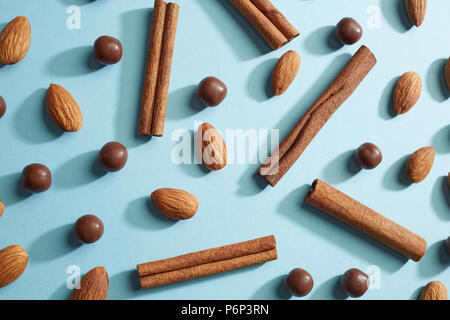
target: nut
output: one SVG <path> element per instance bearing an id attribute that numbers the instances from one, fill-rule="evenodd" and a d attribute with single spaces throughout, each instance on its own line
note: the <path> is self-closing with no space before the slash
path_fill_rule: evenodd
<path id="1" fill-rule="evenodd" d="M 201 148 L 202 162 L 204 166 L 208 169 L 212 171 L 216 171 L 221 169 L 225 167 L 227 162 L 227 152 L 226 145 L 224 140 L 220 134 L 211 124 L 207 123 L 203 123 L 199 128 L 198 133 L 199 136 L 197 137 L 201 143 Z"/>
<path id="2" fill-rule="evenodd" d="M 192 218 L 195 214 L 199 206 L 199 201 L 196 197 L 189 193 L 183 190 L 167 188 L 163 188 L 155 191 L 151 194 L 151 198 L 156 208 L 162 213 L 168 217 L 175 220 L 184 220 Z"/>
<path id="3" fill-rule="evenodd" d="M 407 13 L 410 20 L 415 26 L 419 27 L 423 22 L 425 17 L 427 5 L 427 0 L 405 0 L 405 4 Z"/>
<path id="4" fill-rule="evenodd" d="M 434 147 L 428 146 L 429 147 L 424 147 L 414 152 L 410 157 L 407 162 L 406 169 L 406 173 L 409 180 L 414 183 L 418 183 L 422 181 L 427 177 L 431 170 L 434 160 L 435 155 L 435 151 Z"/>
<path id="5" fill-rule="evenodd" d="M 25 270 L 27 265 L 28 259 L 28 255 L 24 248 L 19 245 L 12 245 L 5 248 L 0 251 L 0 288 L 4 287 L 10 284 L 19 278 Z"/>
<path id="6" fill-rule="evenodd" d="M 276 65 L 272 75 L 272 88 L 276 96 L 283 94 L 288 88 L 291 84 L 295 78 L 299 70 L 301 62 L 301 58 L 299 54 L 294 50 L 290 50 L 281 57 Z"/>
<path id="7" fill-rule="evenodd" d="M 96 267 L 83 276 L 81 280 L 79 289 L 74 289 L 71 296 L 70 300 L 106 300 L 108 292 L 109 281 L 107 272 L 104 267 Z"/>
<path id="8" fill-rule="evenodd" d="M 4 204 L 0 199 L 0 217 L 3 215 L 4 211 Z"/>
<path id="9" fill-rule="evenodd" d="M 394 93 L 394 108 L 397 114 L 401 114 L 405 113 L 411 109 L 417 102 L 420 97 L 422 88 L 422 81 L 420 75 L 414 72 L 406 72 L 401 76 L 396 85 Z"/>
<path id="10" fill-rule="evenodd" d="M 447 293 L 447 289 L 444 283 L 443 283 L 439 281 L 431 281 L 422 289 L 419 300 L 447 300 L 448 298 Z"/>
<path id="11" fill-rule="evenodd" d="M 81 129 L 83 124 L 83 119 L 81 111 L 79 106 L 75 100 L 70 93 L 60 86 L 55 84 L 51 84 L 47 92 L 46 100 L 47 108 L 50 117 L 57 126 L 64 131 L 69 132 L 73 132 L 77 131 Z"/>
<path id="12" fill-rule="evenodd" d="M 0 35 L 0 62 L 4 64 L 14 64 L 18 62 L 24 58 L 28 51 L 30 46 L 31 38 L 31 29 L 30 24 L 27 18 L 22 16 L 18 16 L 7 24 L 7 25 L 3 30 Z"/>

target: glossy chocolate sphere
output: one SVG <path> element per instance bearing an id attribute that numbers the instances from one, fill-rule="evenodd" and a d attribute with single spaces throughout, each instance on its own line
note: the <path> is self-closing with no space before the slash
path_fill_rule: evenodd
<path id="1" fill-rule="evenodd" d="M 74 229 L 75 233 L 80 240 L 85 243 L 92 243 L 98 240 L 102 237 L 104 231 L 104 227 L 103 223 L 97 216 L 93 215 L 84 215 L 76 221 Z"/>
<path id="2" fill-rule="evenodd" d="M 353 297 L 360 297 L 368 290 L 370 282 L 368 275 L 359 270 L 355 268 L 353 268 L 344 273 L 341 279 L 340 283 L 343 290 L 348 296 Z"/>
<path id="3" fill-rule="evenodd" d="M 94 57 L 97 62 L 104 65 L 108 65 L 117 63 L 121 60 L 123 51 L 121 42 L 117 39 L 109 36 L 101 36 L 95 41 L 94 46 Z"/>
<path id="4" fill-rule="evenodd" d="M 214 77 L 207 77 L 200 82 L 197 92 L 198 97 L 204 105 L 209 106 L 216 106 L 222 102 L 225 98 L 227 94 L 227 88 L 225 84 L 220 80 Z"/>
<path id="5" fill-rule="evenodd" d="M 117 142 L 109 142 L 103 146 L 103 147 L 100 151 L 99 158 L 99 162 L 102 167 L 107 171 L 111 172 L 115 172 L 121 170 L 125 165 L 127 161 L 128 157 L 128 152 L 126 148 L 121 144 Z"/>
<path id="6" fill-rule="evenodd" d="M 52 181 L 52 176 L 50 170 L 44 165 L 35 163 L 27 166 L 23 169 L 22 176 L 22 187 L 26 190 L 32 193 L 38 193 L 43 192 L 49 189 L 51 185 Z"/>
<path id="7" fill-rule="evenodd" d="M 300 268 L 296 268 L 291 271 L 288 275 L 285 280 L 285 284 L 288 289 L 293 296 L 301 297 L 305 296 L 310 293 L 314 285 L 313 277 L 305 270 Z"/>
<path id="8" fill-rule="evenodd" d="M 336 35 L 339 40 L 343 43 L 348 45 L 353 44 L 360 40 L 362 36 L 363 31 L 361 26 L 356 20 L 347 17 L 342 19 L 336 26 Z"/>
<path id="9" fill-rule="evenodd" d="M 382 159 L 382 153 L 380 149 L 376 145 L 372 143 L 364 143 L 357 149 L 355 154 L 355 158 L 358 164 L 362 167 L 366 169 L 373 169 L 381 163 Z"/>
<path id="10" fill-rule="evenodd" d="M 6 103 L 3 97 L 1 95 L 0 98 L 0 118 L 2 118 L 6 111 Z"/>

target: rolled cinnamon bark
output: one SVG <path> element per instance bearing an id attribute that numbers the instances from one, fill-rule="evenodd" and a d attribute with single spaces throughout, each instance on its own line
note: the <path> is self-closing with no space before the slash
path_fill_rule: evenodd
<path id="1" fill-rule="evenodd" d="M 176 3 L 167 3 L 162 0 L 155 0 L 152 27 L 150 39 L 146 70 L 143 89 L 141 111 L 139 122 L 139 133 L 146 135 L 159 136 L 163 136 L 167 104 L 168 94 L 172 61 L 178 17 L 179 7 Z"/>
<path id="2" fill-rule="evenodd" d="M 362 204 L 331 186 L 320 180 L 316 179 L 313 183 L 311 188 L 305 199 L 306 203 L 328 214 L 377 240 L 408 258 L 418 262 L 422 258 L 426 251 L 427 243 L 425 239 Z"/>
<path id="3" fill-rule="evenodd" d="M 281 179 L 309 145 L 316 135 L 334 113 L 354 91 L 376 63 L 376 59 L 372 52 L 365 46 L 361 46 L 359 49 L 316 102 L 311 106 L 275 151 L 258 170 L 258 173 L 266 179 L 270 185 L 275 186 Z"/>
<path id="4" fill-rule="evenodd" d="M 278 10 L 267 0 L 229 0 L 230 3 L 246 18 L 273 49 L 278 49 L 294 38 L 299 35 L 299 33 Z"/>
<path id="5" fill-rule="evenodd" d="M 225 246 L 204 250 L 175 257 L 137 265 L 138 274 L 142 288 L 147 288 L 164 285 L 228 271 L 244 267 L 277 259 L 276 242 L 274 235 Z"/>
<path id="6" fill-rule="evenodd" d="M 142 289 L 160 286 L 183 281 L 225 272 L 249 266 L 266 262 L 277 259 L 277 252 L 275 248 L 270 250 L 266 251 L 234 258 L 200 265 L 168 272 L 145 276 L 140 278 L 140 284 Z"/>

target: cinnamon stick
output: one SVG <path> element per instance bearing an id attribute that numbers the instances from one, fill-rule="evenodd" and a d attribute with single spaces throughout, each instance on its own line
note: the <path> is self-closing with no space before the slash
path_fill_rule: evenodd
<path id="1" fill-rule="evenodd" d="M 273 49 L 278 49 L 299 35 L 299 33 L 297 29 L 291 25 L 284 15 L 275 7 L 272 4 L 269 0 L 229 0 L 232 5 L 246 18 Z"/>
<path id="2" fill-rule="evenodd" d="M 419 261 L 424 256 L 427 247 L 427 243 L 425 239 L 360 203 L 352 198 L 320 180 L 316 179 L 313 183 L 311 188 L 305 199 L 306 203 L 322 211 L 347 224 L 380 242 L 398 252 L 406 257 L 415 261 Z"/>
<path id="3" fill-rule="evenodd" d="M 277 258 L 276 241 L 274 236 L 269 236 L 252 240 L 210 249 L 152 262 L 137 265 L 138 275 L 139 275 L 142 288 L 148 288 L 210 275 L 269 261 Z"/>
<path id="4" fill-rule="evenodd" d="M 376 63 L 376 59 L 372 52 L 365 46 L 361 46 L 359 49 L 324 92 L 308 110 L 274 152 L 264 163 L 258 170 L 258 173 L 266 179 L 270 185 L 275 186 L 281 179 L 300 156 L 311 142 L 316 135 L 334 113 L 354 91 Z"/>
<path id="5" fill-rule="evenodd" d="M 159 136 L 163 136 L 167 105 L 168 93 L 172 61 L 178 17 L 179 7 L 176 3 L 167 3 L 162 0 L 155 0 L 152 26 L 143 91 L 142 98 L 141 113 L 139 123 L 139 133 L 146 135 Z"/>

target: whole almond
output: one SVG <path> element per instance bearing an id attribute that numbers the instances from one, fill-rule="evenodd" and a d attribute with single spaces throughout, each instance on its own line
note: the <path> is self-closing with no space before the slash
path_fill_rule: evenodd
<path id="1" fill-rule="evenodd" d="M 425 17 L 427 6 L 427 0 L 405 0 L 405 4 L 407 13 L 411 23 L 418 27 L 423 23 Z"/>
<path id="2" fill-rule="evenodd" d="M 199 201 L 196 197 L 189 193 L 183 190 L 177 189 L 166 188 L 162 188 L 155 191 L 151 194 L 151 198 L 156 208 L 162 213 L 168 217 L 175 220 L 184 220 L 189 219 L 193 217 L 197 211 L 199 206 Z"/>
<path id="3" fill-rule="evenodd" d="M 25 270 L 27 265 L 28 259 L 28 255 L 24 248 L 19 245 L 12 245 L 5 248 L 0 251 L 0 288 L 1 288 L 10 284 L 19 278 Z"/>
<path id="4" fill-rule="evenodd" d="M 216 171 L 221 169 L 225 167 L 227 162 L 227 150 L 225 142 L 223 138 L 220 134 L 211 124 L 207 123 L 203 123 L 198 130 L 198 139 L 200 140 L 202 160 L 203 165 L 208 169 L 212 171 Z"/>
<path id="5" fill-rule="evenodd" d="M 450 56 L 449 59 L 447 61 L 445 69 L 445 77 L 448 89 L 450 90 Z"/>
<path id="6" fill-rule="evenodd" d="M 19 16 L 12 20 L 7 25 L 3 30 L 0 35 L 0 62 L 4 64 L 14 64 L 18 62 L 24 58 L 28 51 L 30 46 L 31 38 L 31 27 L 27 17 Z"/>
<path id="7" fill-rule="evenodd" d="M 290 50 L 283 55 L 278 61 L 272 74 L 272 88 L 275 96 L 277 96 L 282 94 L 286 91 L 293 81 L 298 73 L 300 66 L 301 62 L 301 58 L 299 54 L 294 50 Z"/>
<path id="8" fill-rule="evenodd" d="M 435 151 L 434 147 L 428 146 L 429 147 L 424 147 L 414 152 L 410 157 L 407 162 L 406 169 L 406 173 L 409 180 L 414 183 L 418 183 L 422 181 L 427 177 L 431 170 L 434 161 L 435 155 Z"/>
<path id="9" fill-rule="evenodd" d="M 4 211 L 4 204 L 0 199 L 0 217 L 3 215 Z"/>
<path id="10" fill-rule="evenodd" d="M 396 85 L 394 93 L 394 108 L 397 114 L 401 114 L 405 113 L 411 109 L 417 102 L 420 97 L 422 89 L 422 81 L 420 75 L 414 72 L 406 72 L 401 76 Z"/>
<path id="11" fill-rule="evenodd" d="M 431 281 L 422 289 L 419 300 L 448 300 L 447 289 L 445 285 L 445 284 L 439 281 Z"/>
<path id="12" fill-rule="evenodd" d="M 71 296 L 70 300 L 106 300 L 108 292 L 109 280 L 108 275 L 104 267 L 96 267 L 83 276 L 81 280 L 79 289 L 74 289 Z"/>
<path id="13" fill-rule="evenodd" d="M 47 109 L 50 117 L 61 130 L 68 132 L 74 132 L 80 130 L 83 124 L 83 117 L 79 106 L 71 94 L 61 86 L 55 84 L 51 84 L 47 92 L 46 99 Z"/>

